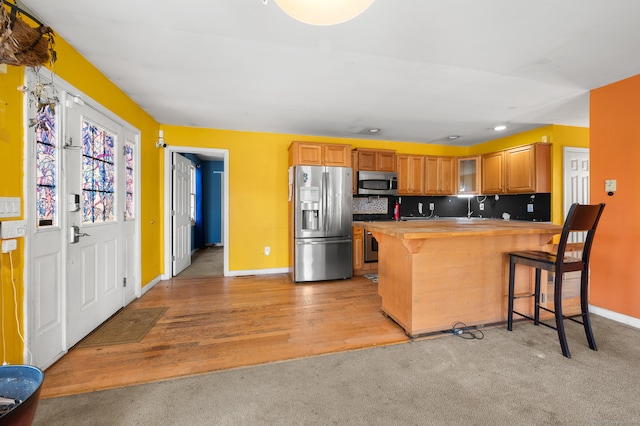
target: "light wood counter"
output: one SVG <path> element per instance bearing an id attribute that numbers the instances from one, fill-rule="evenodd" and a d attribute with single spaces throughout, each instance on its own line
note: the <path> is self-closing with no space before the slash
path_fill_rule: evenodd
<path id="1" fill-rule="evenodd" d="M 549 243 L 553 235 L 560 233 L 562 226 L 549 223 L 457 218 L 448 220 L 381 222 L 367 223 L 367 229 L 373 232 L 379 244 L 378 291 L 382 299 L 382 310 L 402 327 L 409 336 L 450 329 L 457 321 L 469 325 L 480 325 L 506 321 L 509 265 L 507 253 L 511 251 L 539 249 Z M 528 292 L 533 286 L 532 268 L 518 268 L 516 272 L 516 292 Z M 516 309 L 531 312 L 531 302 L 527 299 L 517 300 Z"/>

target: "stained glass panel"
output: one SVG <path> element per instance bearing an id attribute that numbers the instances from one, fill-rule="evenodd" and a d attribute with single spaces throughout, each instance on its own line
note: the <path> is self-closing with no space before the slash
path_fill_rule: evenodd
<path id="1" fill-rule="evenodd" d="M 125 220 L 129 220 L 134 218 L 134 145 L 128 142 L 125 146 L 126 186 L 125 187 Z"/>
<path id="2" fill-rule="evenodd" d="M 57 143 L 56 136 L 56 119 L 54 110 L 49 105 L 38 111 L 36 119 L 36 148 L 35 152 L 36 176 L 36 218 L 38 227 L 55 225 L 57 221 L 56 215 L 57 211 L 57 190 L 56 192 L 57 178 L 56 174 L 58 150 L 56 148 Z"/>
<path id="3" fill-rule="evenodd" d="M 85 121 L 82 126 L 83 130 L 82 138 L 83 142 L 83 164 L 82 168 L 83 184 L 83 219 L 85 223 L 92 223 L 107 222 L 115 220 L 114 208 L 115 176 L 114 152 L 115 144 L 115 136 L 104 129 Z"/>
<path id="4" fill-rule="evenodd" d="M 55 186 L 56 174 L 55 175 L 56 167 L 56 147 L 42 143 L 37 143 L 36 152 L 36 162 L 37 166 L 36 171 L 36 179 L 37 185 L 48 186 Z"/>

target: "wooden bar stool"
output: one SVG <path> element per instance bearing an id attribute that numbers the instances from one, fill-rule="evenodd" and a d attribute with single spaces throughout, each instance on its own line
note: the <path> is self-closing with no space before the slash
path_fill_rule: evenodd
<path id="1" fill-rule="evenodd" d="M 566 339 L 563 320 L 568 319 L 578 323 L 583 324 L 589 346 L 592 350 L 597 350 L 595 340 L 592 332 L 588 308 L 589 259 L 594 236 L 597 225 L 606 204 L 602 203 L 597 205 L 589 205 L 573 204 L 570 209 L 565 221 L 556 253 L 550 253 L 543 251 L 520 251 L 508 253 L 510 257 L 509 292 L 508 307 L 508 330 L 512 331 L 514 313 L 534 321 L 535 326 L 541 324 L 557 331 L 562 352 L 565 357 L 571 358 Z M 581 271 L 580 298 L 581 309 L 580 320 L 575 319 L 574 316 L 564 316 L 562 312 L 562 285 L 564 272 Z M 515 269 L 516 263 L 535 268 L 535 289 L 533 294 L 514 295 L 514 285 Z M 540 306 L 540 284 L 541 270 L 549 271 L 554 273 L 554 310 Z M 573 232 L 586 232 L 582 253 L 581 257 L 566 256 L 569 235 Z M 514 299 L 534 296 L 534 318 L 514 310 Z M 540 321 L 540 309 L 550 312 L 555 314 L 555 326 Z"/>

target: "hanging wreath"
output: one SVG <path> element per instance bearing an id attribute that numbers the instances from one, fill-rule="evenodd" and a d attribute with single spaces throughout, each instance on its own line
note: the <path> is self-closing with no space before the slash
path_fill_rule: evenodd
<path id="1" fill-rule="evenodd" d="M 0 0 L 0 63 L 11 65 L 33 67 L 55 62 L 56 58 L 54 47 L 54 38 L 52 29 L 44 25 L 32 16 L 15 5 L 5 0 Z M 38 25 L 34 28 L 21 19 L 20 15 L 26 16 Z"/>

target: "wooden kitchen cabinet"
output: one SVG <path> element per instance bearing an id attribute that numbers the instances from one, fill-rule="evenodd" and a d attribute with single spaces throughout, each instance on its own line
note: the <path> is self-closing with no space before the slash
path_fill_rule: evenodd
<path id="1" fill-rule="evenodd" d="M 354 150 L 351 153 L 352 180 L 352 192 L 353 194 L 357 194 L 357 186 L 358 180 L 357 171 L 358 169 L 357 156 Z"/>
<path id="2" fill-rule="evenodd" d="M 424 195 L 424 186 L 425 180 L 424 176 L 425 166 L 425 157 L 420 155 L 397 154 L 396 157 L 396 168 L 398 180 L 398 195 Z"/>
<path id="3" fill-rule="evenodd" d="M 340 144 L 330 144 L 307 142 L 292 142 L 289 148 L 289 161 L 290 165 L 317 165 L 334 166 L 351 167 L 351 146 Z"/>
<path id="4" fill-rule="evenodd" d="M 352 245 L 353 243 L 353 268 L 354 274 L 363 270 L 364 266 L 364 228 L 357 226 L 353 226 Z"/>
<path id="5" fill-rule="evenodd" d="M 478 194 L 480 191 L 480 156 L 474 156 L 472 157 L 457 157 L 457 177 L 456 181 L 457 183 L 456 194 Z"/>
<path id="6" fill-rule="evenodd" d="M 510 149 L 505 152 L 505 185 L 507 193 L 529 193 L 533 192 L 544 193 L 551 192 L 551 145 L 547 143 L 538 143 L 532 145 Z"/>
<path id="7" fill-rule="evenodd" d="M 353 271 L 353 275 L 360 275 L 372 273 L 376 273 L 378 268 L 378 262 L 374 262 L 364 263 L 364 234 L 366 231 L 364 226 L 360 225 L 355 225 L 351 228 L 353 232 L 352 237 Z"/>
<path id="8" fill-rule="evenodd" d="M 394 150 L 379 150 L 358 148 L 354 150 L 356 152 L 358 164 L 358 170 L 394 172 L 396 171 L 396 155 Z"/>
<path id="9" fill-rule="evenodd" d="M 504 152 L 502 151 L 483 155 L 481 167 L 482 171 L 482 194 L 491 194 L 504 193 Z"/>
<path id="10" fill-rule="evenodd" d="M 425 159 L 425 178 L 424 193 L 428 195 L 450 195 L 455 193 L 455 169 L 456 159 L 453 157 L 439 157 L 427 156 Z"/>
<path id="11" fill-rule="evenodd" d="M 551 192 L 551 165 L 550 161 L 551 145 L 547 143 L 537 143 L 488 154 L 482 156 L 482 193 L 487 194 L 509 193 L 513 194 L 543 192 Z"/>

